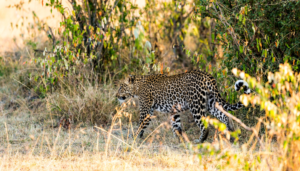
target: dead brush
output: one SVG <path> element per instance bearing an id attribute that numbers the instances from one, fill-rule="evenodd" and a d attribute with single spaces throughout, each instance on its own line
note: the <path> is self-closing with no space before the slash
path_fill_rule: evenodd
<path id="1" fill-rule="evenodd" d="M 95 128 L 99 130 L 103 133 L 106 138 L 105 147 L 105 155 L 107 156 L 111 155 L 114 144 L 110 141 L 115 140 L 124 145 L 123 146 L 121 151 L 126 153 L 131 151 L 130 158 L 136 155 L 140 155 L 141 149 L 146 148 L 144 147 L 150 145 L 147 143 L 154 144 L 159 144 L 161 145 L 165 143 L 160 140 L 161 133 L 161 129 L 165 130 L 171 127 L 168 121 L 163 122 L 155 127 L 155 129 L 150 132 L 147 137 L 143 139 L 139 139 L 137 136 L 140 131 L 140 127 L 132 122 L 133 114 L 129 112 L 127 112 L 129 108 L 136 105 L 134 99 L 130 99 L 122 104 L 121 106 L 116 107 L 116 113 L 111 120 L 111 124 L 107 131 L 104 127 L 95 126 Z M 181 143 L 185 144 L 183 138 L 188 139 L 185 133 L 182 138 L 180 135 Z M 123 122 L 125 117 L 129 121 L 125 121 L 125 125 Z M 155 118 L 155 116 L 148 115 L 148 117 Z M 187 148 L 184 149 L 187 150 Z"/>
<path id="2" fill-rule="evenodd" d="M 87 85 L 89 86 L 82 86 L 73 90 L 72 93 L 69 93 L 63 89 L 59 92 L 51 94 L 47 97 L 47 101 L 50 106 L 53 113 L 55 115 L 59 118 L 64 117 L 69 118 L 69 116 L 72 116 L 72 120 L 76 123 L 81 122 L 95 124 L 99 125 L 104 124 L 106 125 L 110 122 L 115 111 L 116 104 L 114 94 L 115 90 L 114 90 L 113 86 L 101 87 Z"/>

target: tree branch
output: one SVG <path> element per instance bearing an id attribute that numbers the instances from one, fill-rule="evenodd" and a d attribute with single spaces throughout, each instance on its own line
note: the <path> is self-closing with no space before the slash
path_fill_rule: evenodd
<path id="1" fill-rule="evenodd" d="M 258 135 L 258 133 L 255 128 L 252 128 L 247 126 L 239 119 L 232 115 L 226 111 L 224 110 L 222 106 L 220 106 L 218 102 L 216 102 L 215 107 L 222 112 L 228 117 L 232 119 L 241 125 L 242 127 L 248 131 L 253 132 L 256 137 L 258 141 L 262 148 L 264 148 L 264 146 L 261 140 Z"/>
<path id="2" fill-rule="evenodd" d="M 49 26 L 48 26 L 50 33 L 52 37 L 53 44 L 53 48 L 52 52 L 54 50 L 56 42 L 56 39 L 54 35 L 51 27 Z"/>
<path id="3" fill-rule="evenodd" d="M 221 8 L 218 4 L 219 3 L 215 3 L 213 2 L 212 4 L 213 8 L 218 15 L 217 15 L 222 24 L 226 27 L 224 28 L 228 28 L 228 30 L 232 38 L 234 43 L 239 50 L 240 44 L 238 40 L 237 41 L 237 36 L 235 32 L 234 31 L 233 27 L 227 22 Z M 218 5 L 220 13 L 219 15 L 219 13 L 215 6 L 215 4 Z M 250 60 L 250 58 L 242 53 L 241 52 L 242 56 L 249 58 L 247 59 Z"/>

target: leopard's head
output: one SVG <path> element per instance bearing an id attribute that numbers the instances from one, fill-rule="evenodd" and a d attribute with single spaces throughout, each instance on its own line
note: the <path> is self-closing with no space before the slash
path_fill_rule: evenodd
<path id="1" fill-rule="evenodd" d="M 116 96 L 121 104 L 127 99 L 131 97 L 137 96 L 136 95 L 135 90 L 136 84 L 135 86 L 136 81 L 136 77 L 131 75 L 129 77 L 125 79 L 124 83 L 121 84 L 119 89 L 116 95 Z"/>

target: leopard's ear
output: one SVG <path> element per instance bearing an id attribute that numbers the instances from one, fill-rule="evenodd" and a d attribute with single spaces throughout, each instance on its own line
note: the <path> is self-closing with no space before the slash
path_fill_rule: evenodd
<path id="1" fill-rule="evenodd" d="M 129 75 L 129 79 L 128 80 L 129 84 L 133 84 L 135 81 L 135 77 L 136 79 L 135 75 Z"/>
<path id="2" fill-rule="evenodd" d="M 130 79 L 126 78 L 125 77 L 124 84 L 128 85 L 129 84 L 129 80 Z"/>
<path id="3" fill-rule="evenodd" d="M 135 77 L 136 79 L 135 75 L 130 75 L 125 79 L 124 83 L 127 84 L 133 84 L 135 81 Z"/>

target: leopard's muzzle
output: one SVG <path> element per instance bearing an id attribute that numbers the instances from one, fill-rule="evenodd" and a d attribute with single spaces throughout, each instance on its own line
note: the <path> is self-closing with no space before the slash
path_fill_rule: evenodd
<path id="1" fill-rule="evenodd" d="M 126 96 L 122 96 L 118 94 L 115 96 L 119 99 L 118 100 L 120 103 L 121 104 L 126 100 Z"/>

